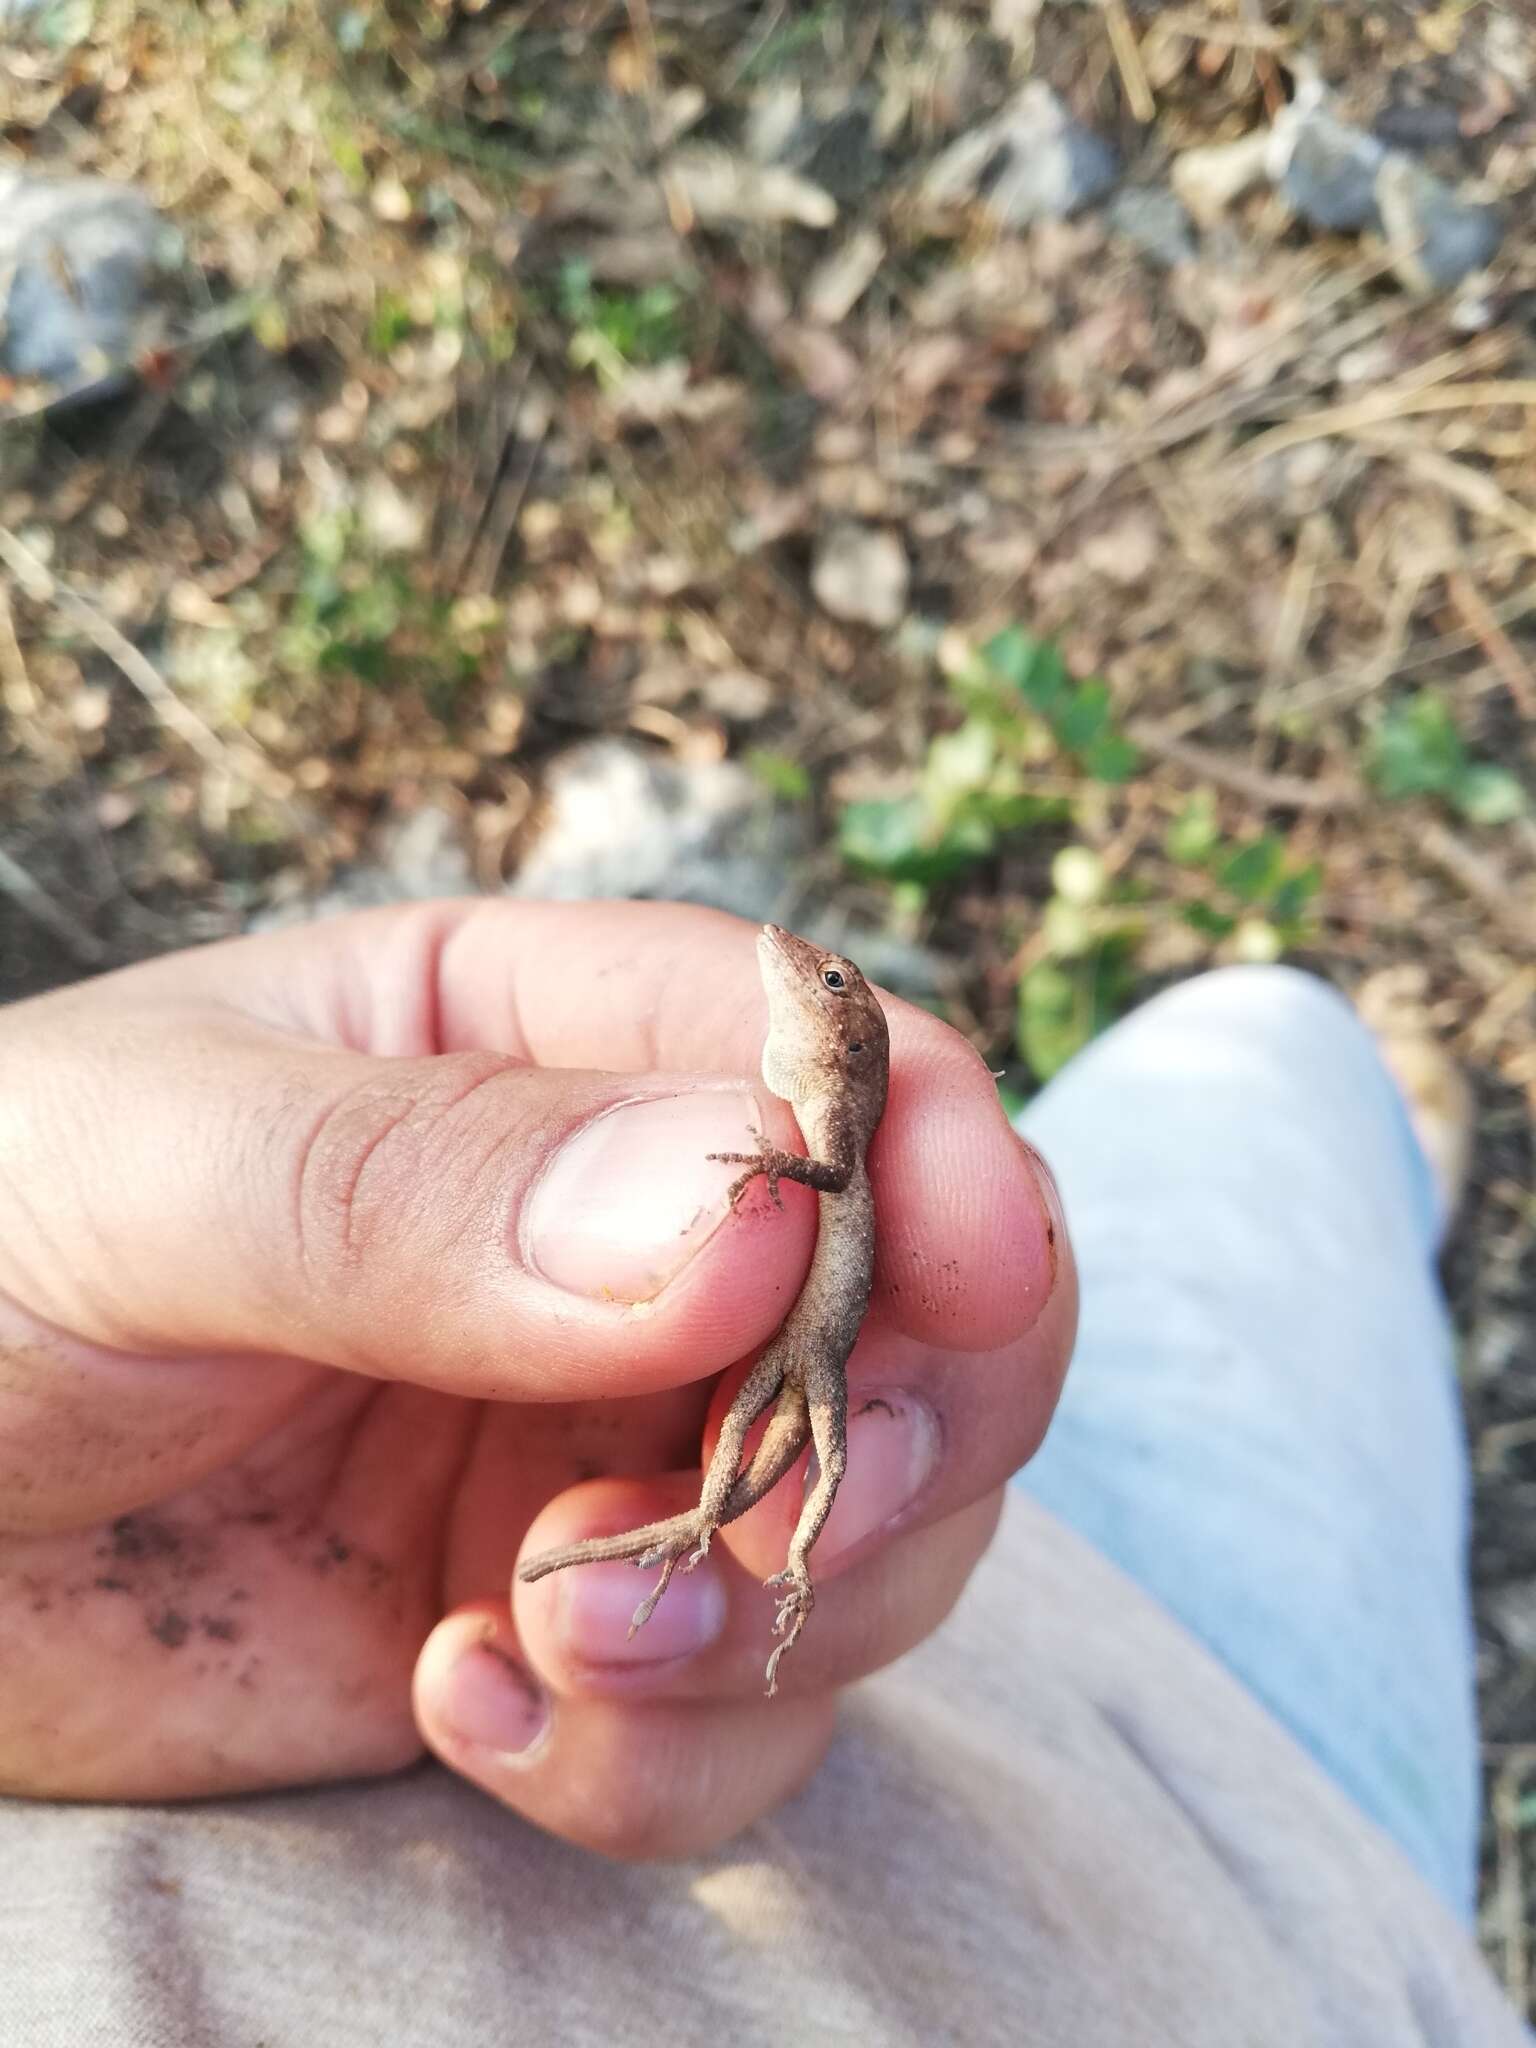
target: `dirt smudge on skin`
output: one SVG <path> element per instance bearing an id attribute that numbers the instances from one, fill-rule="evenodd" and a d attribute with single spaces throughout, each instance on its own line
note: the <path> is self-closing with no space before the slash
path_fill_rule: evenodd
<path id="1" fill-rule="evenodd" d="M 191 1631 L 191 1624 L 183 1614 L 174 1609 L 166 1609 L 149 1621 L 149 1633 L 167 1649 L 174 1650 L 181 1648 L 186 1642 Z"/>

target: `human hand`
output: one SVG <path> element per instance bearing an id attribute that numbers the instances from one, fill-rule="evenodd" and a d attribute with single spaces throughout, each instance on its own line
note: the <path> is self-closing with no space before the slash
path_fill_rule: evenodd
<path id="1" fill-rule="evenodd" d="M 405 907 L 185 953 L 0 1010 L 0 1792 L 62 1797 L 167 1799 L 394 1771 L 429 1748 L 521 1814 L 564 1837 L 622 1856 L 692 1853 L 725 1839 L 797 1787 L 829 1741 L 838 1689 L 903 1653 L 943 1619 L 989 1540 L 1005 1480 L 1042 1437 L 1071 1349 L 1076 1283 L 1050 1180 L 1007 1126 L 984 1066 L 952 1030 L 892 1000 L 892 1095 L 870 1156 L 880 1231 L 874 1301 L 852 1360 L 849 1474 L 817 1551 L 817 1614 L 771 1702 L 762 1693 L 772 1600 L 759 1581 L 781 1565 L 800 1496 L 793 1476 L 721 1537 L 631 1641 L 627 1616 L 650 1582 L 625 1565 L 592 1566 L 512 1587 L 517 1554 L 668 1515 L 697 1500 L 699 1462 L 752 1352 L 773 1333 L 800 1288 L 815 1237 L 815 1198 L 786 1185 L 783 1215 L 751 1198 L 729 1213 L 730 1170 L 704 1155 L 741 1147 L 751 1124 L 793 1144 L 793 1117 L 756 1079 L 765 1025 L 751 926 L 672 905 L 462 903 Z"/>

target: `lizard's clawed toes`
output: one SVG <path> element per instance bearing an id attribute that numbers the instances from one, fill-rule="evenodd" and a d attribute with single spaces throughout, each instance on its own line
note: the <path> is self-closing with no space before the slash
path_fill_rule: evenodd
<path id="1" fill-rule="evenodd" d="M 657 1585 L 635 1610 L 628 1633 L 631 1637 L 649 1620 L 679 1565 L 689 1572 L 707 1556 L 716 1524 L 697 1522 L 692 1527 L 636 1557 L 633 1561 L 641 1570 L 661 1563 L 663 1569 Z"/>
<path id="2" fill-rule="evenodd" d="M 769 1195 L 775 1207 L 782 1210 L 783 1206 L 779 1191 L 780 1178 L 777 1163 L 781 1155 L 763 1131 L 749 1125 L 749 1130 L 758 1148 L 755 1153 L 735 1152 L 713 1152 L 706 1155 L 709 1160 L 741 1165 L 749 1169 L 735 1179 L 728 1191 L 728 1205 L 734 1210 L 741 1195 L 760 1174 L 766 1178 Z"/>
<path id="3" fill-rule="evenodd" d="M 660 1578 L 650 1594 L 640 1603 L 633 1614 L 627 1634 L 631 1638 L 649 1620 L 667 1587 L 679 1561 L 679 1554 L 673 1554 L 666 1557 Z M 636 1565 L 642 1565 L 648 1560 L 638 1559 Z"/>
<path id="4" fill-rule="evenodd" d="M 769 1588 L 782 1587 L 787 1588 L 778 1606 L 773 1627 L 774 1634 L 782 1638 L 771 1654 L 766 1671 L 768 1695 L 773 1696 L 776 1691 L 776 1672 L 781 1658 L 796 1642 L 814 1606 L 814 1589 L 808 1573 L 803 1566 L 792 1565 L 764 1582 Z"/>

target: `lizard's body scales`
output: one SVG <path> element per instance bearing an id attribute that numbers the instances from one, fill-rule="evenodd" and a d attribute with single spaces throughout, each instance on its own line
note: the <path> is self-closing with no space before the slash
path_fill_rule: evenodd
<path id="1" fill-rule="evenodd" d="M 747 1167 L 730 1189 L 730 1203 L 761 1172 L 777 1205 L 779 1180 L 794 1179 L 818 1190 L 818 1237 L 810 1268 L 797 1301 L 747 1377 L 728 1411 L 695 1510 L 659 1523 L 540 1554 L 521 1565 L 517 1576 L 526 1582 L 574 1564 L 623 1559 L 662 1564 L 661 1580 L 635 1613 L 631 1633 L 648 1619 L 679 1563 L 705 1554 L 714 1531 L 744 1513 L 779 1481 L 813 1440 L 818 1470 L 791 1542 L 787 1568 L 767 1583 L 786 1587 L 774 1625 L 781 1640 L 768 1662 L 769 1692 L 775 1690 L 778 1661 L 798 1637 L 814 1601 L 807 1561 L 837 1492 L 846 1463 L 847 1407 L 846 1364 L 868 1306 L 874 1270 L 875 1213 L 865 1154 L 887 1099 L 888 1033 L 880 1003 L 853 964 L 771 925 L 764 927 L 757 949 L 771 1016 L 762 1062 L 765 1084 L 794 1107 L 810 1156 L 786 1153 L 758 1135 L 758 1155 L 711 1155 Z M 776 1400 L 775 1412 L 747 1471 L 738 1471 L 746 1436 L 755 1420 Z"/>

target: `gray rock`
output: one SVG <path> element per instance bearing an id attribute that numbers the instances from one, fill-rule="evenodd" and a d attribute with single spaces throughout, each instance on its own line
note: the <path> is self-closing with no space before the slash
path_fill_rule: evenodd
<path id="1" fill-rule="evenodd" d="M 1377 138 L 1342 122 L 1329 110 L 1323 85 L 1314 78 L 1304 81 L 1291 105 L 1276 119 L 1268 139 L 1266 170 L 1294 211 L 1311 225 L 1330 231 L 1382 233 L 1388 244 L 1397 276 L 1409 289 L 1427 292 L 1451 288 L 1492 261 L 1502 238 L 1504 223 L 1499 207 L 1463 197 L 1401 150 L 1388 148 Z"/>
<path id="2" fill-rule="evenodd" d="M 836 526 L 819 540 L 812 570 L 812 589 L 820 605 L 835 618 L 884 630 L 896 626 L 904 615 L 910 582 L 909 561 L 900 539 L 886 530 L 849 523 Z"/>
<path id="3" fill-rule="evenodd" d="M 1425 168 L 1395 150 L 1384 159 L 1376 178 L 1376 194 L 1380 217 L 1398 276 L 1411 290 L 1430 291 L 1450 289 L 1491 262 L 1501 242 L 1504 222 L 1499 207 L 1462 198 Z"/>
<path id="4" fill-rule="evenodd" d="M 1191 216 L 1178 196 L 1168 189 L 1152 186 L 1126 186 L 1114 195 L 1105 212 L 1106 225 L 1126 239 L 1152 263 L 1168 270 L 1196 257 L 1197 247 Z"/>
<path id="5" fill-rule="evenodd" d="M 1375 182 L 1386 152 L 1378 139 L 1336 118 L 1313 92 L 1305 91 L 1276 119 L 1271 136 L 1270 172 L 1287 203 L 1307 224 L 1329 232 L 1357 232 L 1380 225 Z"/>
<path id="6" fill-rule="evenodd" d="M 1119 156 L 1109 143 L 1074 120 L 1047 83 L 1033 79 L 992 119 L 959 138 L 931 166 L 921 186 L 921 198 L 931 206 L 942 208 L 978 201 L 1000 227 L 1020 228 L 1042 219 L 1065 218 L 1100 199 L 1113 188 L 1120 174 Z"/>
<path id="7" fill-rule="evenodd" d="M 0 326 L 0 366 L 15 376 L 41 379 L 72 395 L 102 391 L 119 382 L 131 361 L 160 332 L 160 314 L 151 297 L 155 272 L 176 255 L 176 234 L 148 200 L 133 188 L 93 178 L 48 178 L 0 172 L 0 280 L 9 279 Z"/>
<path id="8" fill-rule="evenodd" d="M 781 164 L 829 193 L 842 207 L 858 201 L 879 182 L 884 168 L 881 153 L 875 138 L 876 101 L 861 92 L 850 98 L 842 88 L 807 94 L 797 85 L 779 84 L 756 96 L 745 133 L 748 151 L 758 162 Z"/>
<path id="9" fill-rule="evenodd" d="M 757 920 L 785 913 L 791 869 L 806 853 L 806 824 L 795 811 L 776 805 L 746 769 L 728 760 L 684 761 L 628 740 L 606 737 L 570 748 L 549 765 L 541 794 L 542 824 L 508 889 L 513 896 L 565 901 L 644 897 L 704 903 Z"/>

